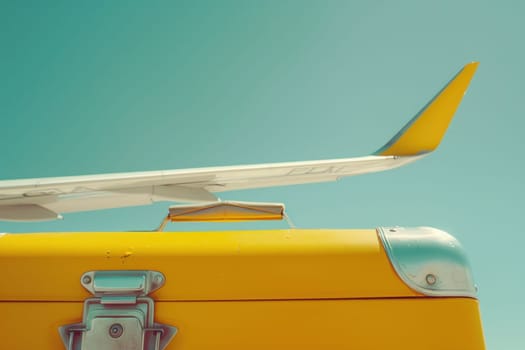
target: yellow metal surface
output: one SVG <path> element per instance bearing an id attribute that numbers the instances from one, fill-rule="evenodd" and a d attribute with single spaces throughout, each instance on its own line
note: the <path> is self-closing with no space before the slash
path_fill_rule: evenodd
<path id="1" fill-rule="evenodd" d="M 269 301 L 177 302 L 157 302 L 156 309 L 157 321 L 178 326 L 179 331 L 167 349 L 201 350 L 210 349 L 246 350 L 291 349 L 401 349 L 405 350 L 435 349 L 480 350 L 485 348 L 479 318 L 477 301 L 469 298 L 394 298 L 389 299 L 337 300 Z M 2 348 L 13 350 L 31 349 L 52 350 L 63 349 L 57 329 L 60 325 L 78 322 L 82 311 L 82 303 L 78 302 L 0 302 L 0 334 L 2 338 Z"/>
<path id="2" fill-rule="evenodd" d="M 436 96 L 419 114 L 415 117 L 390 141 L 381 149 L 376 153 L 380 155 L 412 156 L 433 151 L 438 146 L 446 131 L 466 91 L 479 63 L 473 62 L 466 65 Z"/>
<path id="3" fill-rule="evenodd" d="M 167 349 L 229 349 L 484 349 L 477 300 L 469 298 L 439 298 L 425 297 L 409 289 L 396 275 L 379 241 L 375 230 L 292 230 L 172 233 L 103 233 L 7 234 L 0 237 L 0 316 L 0 333 L 2 348 L 55 350 L 63 348 L 58 332 L 59 326 L 82 321 L 83 300 L 92 296 L 80 286 L 80 275 L 89 270 L 159 270 L 166 276 L 166 285 L 151 295 L 155 300 L 155 322 L 176 326 L 180 330 Z"/>
<path id="4" fill-rule="evenodd" d="M 150 232 L 102 233 L 8 234 L 0 237 L 0 266 L 3 276 L 0 280 L 0 300 L 65 301 L 81 301 L 90 295 L 79 283 L 80 276 L 88 270 L 159 270 L 166 276 L 166 285 L 152 295 L 158 300 L 249 300 L 384 297 L 396 297 L 419 296 L 400 280 L 392 268 L 375 230 L 288 230 L 256 231 L 154 233 Z"/>

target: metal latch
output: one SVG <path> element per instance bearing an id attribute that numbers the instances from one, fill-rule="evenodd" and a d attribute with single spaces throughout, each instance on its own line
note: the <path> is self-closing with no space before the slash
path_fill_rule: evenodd
<path id="1" fill-rule="evenodd" d="M 82 323 L 71 324 L 59 327 L 59 333 L 67 350 L 112 350 L 116 349 L 139 350 L 163 350 L 177 333 L 177 328 L 172 326 L 154 323 L 154 300 L 147 295 L 165 285 L 165 278 L 162 273 L 155 271 L 125 271 L 92 271 L 84 273 L 81 278 L 81 285 L 95 296 L 85 300 L 84 305 Z"/>

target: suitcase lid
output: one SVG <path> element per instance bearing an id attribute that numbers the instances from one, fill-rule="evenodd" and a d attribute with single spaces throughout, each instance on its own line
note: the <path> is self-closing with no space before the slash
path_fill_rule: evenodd
<path id="1" fill-rule="evenodd" d="M 0 267 L 4 273 L 0 286 L 0 301 L 82 301 L 92 295 L 81 283 L 82 275 L 89 271 L 107 271 L 130 270 L 157 271 L 164 275 L 165 283 L 160 289 L 152 292 L 151 296 L 158 301 L 255 300 L 366 298 L 415 297 L 424 295 L 424 289 L 412 288 L 409 279 L 399 277 L 399 269 L 394 267 L 389 258 L 397 254 L 387 246 L 388 254 L 376 230 L 318 230 L 288 229 L 284 230 L 203 232 L 138 232 L 7 234 L 0 236 Z"/>

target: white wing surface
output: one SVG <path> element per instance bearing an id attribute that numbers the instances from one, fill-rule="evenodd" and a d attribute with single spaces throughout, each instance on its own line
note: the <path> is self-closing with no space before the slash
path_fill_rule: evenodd
<path id="1" fill-rule="evenodd" d="M 311 183 L 319 182 L 334 181 L 342 177 L 394 169 L 424 157 L 438 146 L 462 98 L 477 67 L 477 63 L 470 63 L 465 66 L 394 138 L 373 155 L 355 158 L 220 167 L 80 176 L 0 181 L 0 220 L 25 221 L 50 220 L 60 218 L 60 213 L 74 212 L 150 204 L 157 201 L 188 202 L 208 202 L 217 200 L 214 193 L 226 191 Z"/>

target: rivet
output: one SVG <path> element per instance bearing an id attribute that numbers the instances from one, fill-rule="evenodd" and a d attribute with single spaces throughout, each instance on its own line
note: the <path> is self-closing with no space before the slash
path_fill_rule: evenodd
<path id="1" fill-rule="evenodd" d="M 118 338 L 122 335 L 124 330 L 122 325 L 118 323 L 114 323 L 116 324 L 111 325 L 109 329 L 109 335 L 113 338 Z"/>
<path id="2" fill-rule="evenodd" d="M 82 278 L 82 283 L 87 284 L 91 283 L 92 280 L 91 277 L 92 276 L 86 275 Z"/>
<path id="3" fill-rule="evenodd" d="M 435 275 L 433 274 L 427 274 L 425 279 L 426 279 L 427 284 L 430 285 L 434 285 L 437 281 L 437 279 Z"/>

